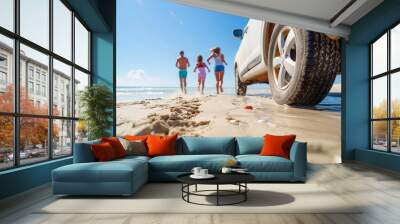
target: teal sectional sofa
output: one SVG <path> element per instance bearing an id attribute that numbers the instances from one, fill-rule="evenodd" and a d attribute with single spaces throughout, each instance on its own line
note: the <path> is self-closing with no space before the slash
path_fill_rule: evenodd
<path id="1" fill-rule="evenodd" d="M 290 153 L 290 159 L 272 156 L 258 156 L 263 145 L 263 137 L 189 137 L 185 136 L 178 139 L 176 145 L 177 155 L 152 157 L 140 156 L 128 156 L 121 159 L 105 162 L 96 162 L 90 146 L 99 142 L 95 141 L 75 144 L 74 163 L 66 166 L 60 167 L 52 171 L 53 194 L 82 195 L 132 195 L 143 185 L 149 181 L 153 182 L 176 181 L 176 177 L 181 174 L 190 172 L 193 167 L 199 166 L 208 169 L 212 172 L 217 172 L 230 160 L 236 160 L 241 167 L 246 169 L 256 177 L 256 181 L 263 182 L 302 182 L 306 181 L 307 159 L 307 143 L 295 142 L 292 146 Z"/>

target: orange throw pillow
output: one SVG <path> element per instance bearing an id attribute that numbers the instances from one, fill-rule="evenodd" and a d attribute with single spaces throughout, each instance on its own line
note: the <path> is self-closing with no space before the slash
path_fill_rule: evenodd
<path id="1" fill-rule="evenodd" d="M 126 152 L 123 146 L 117 137 L 103 137 L 101 140 L 101 142 L 109 142 L 112 147 L 114 151 L 117 158 L 125 157 L 126 156 Z"/>
<path id="2" fill-rule="evenodd" d="M 176 153 L 176 145 L 177 135 L 167 136 L 160 136 L 150 135 L 149 137 L 148 135 L 146 142 L 147 142 L 148 150 L 148 156 L 152 157 L 166 155 L 175 155 Z"/>
<path id="3" fill-rule="evenodd" d="M 115 152 L 111 144 L 107 142 L 103 142 L 103 143 L 96 144 L 92 144 L 91 147 L 91 149 L 97 161 L 101 162 L 113 160 L 117 158 L 117 157 L 115 154 Z"/>
<path id="4" fill-rule="evenodd" d="M 145 142 L 148 137 L 147 135 L 141 136 L 129 135 L 127 135 L 122 138 L 125 138 L 126 140 L 133 141 L 137 141 L 139 140 Z"/>
<path id="5" fill-rule="evenodd" d="M 264 136 L 264 144 L 262 149 L 260 153 L 260 155 L 265 156 L 278 156 L 283 157 L 287 159 L 290 159 L 290 151 L 291 147 L 295 140 L 296 136 L 297 135 L 276 136 L 268 134 Z"/>

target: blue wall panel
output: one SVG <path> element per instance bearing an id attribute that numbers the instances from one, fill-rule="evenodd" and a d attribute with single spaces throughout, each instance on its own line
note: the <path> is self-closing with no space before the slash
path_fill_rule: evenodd
<path id="1" fill-rule="evenodd" d="M 344 53 L 342 68 L 343 74 L 342 83 L 344 91 L 342 95 L 343 99 L 342 130 L 343 141 L 342 142 L 342 160 L 353 160 L 353 159 L 389 169 L 395 170 L 399 170 L 400 162 L 400 157 L 394 155 L 378 153 L 368 149 L 370 144 L 369 117 L 369 104 L 370 100 L 369 95 L 369 44 L 376 38 L 390 27 L 400 21 L 400 0 L 386 0 L 376 8 L 353 25 L 349 40 L 343 42 L 343 55 Z"/>
<path id="2" fill-rule="evenodd" d="M 0 187 L 1 185 L 0 194 L 0 199 L 22 192 L 30 189 L 44 184 L 51 181 L 51 171 L 56 168 L 62 166 L 67 165 L 72 163 L 72 157 L 64 158 L 64 159 L 49 161 L 42 163 L 18 168 L 11 170 L 4 171 L 0 172 Z"/>
<path id="3" fill-rule="evenodd" d="M 92 79 L 93 83 L 99 84 L 103 84 L 110 88 L 114 95 L 117 93 L 115 93 L 114 62 L 115 58 L 114 51 L 114 33 L 92 33 Z M 110 135 L 111 134 L 115 133 L 115 125 L 109 128 Z M 109 119 L 114 119 L 113 123 L 115 124 L 115 120 L 115 116 Z M 115 114 L 115 108 L 114 111 Z"/>

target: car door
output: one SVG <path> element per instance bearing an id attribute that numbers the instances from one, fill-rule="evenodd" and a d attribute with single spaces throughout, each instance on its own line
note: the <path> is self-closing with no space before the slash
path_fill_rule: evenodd
<path id="1" fill-rule="evenodd" d="M 247 57 L 245 61 L 246 66 L 246 70 L 249 71 L 250 70 L 260 63 L 262 59 L 261 54 L 261 45 L 263 21 L 257 20 L 250 20 L 248 25 L 247 27 L 246 36 L 247 47 L 246 45 L 247 51 Z"/>
<path id="2" fill-rule="evenodd" d="M 240 48 L 239 48 L 237 53 L 236 58 L 238 69 L 240 76 L 244 75 L 248 71 L 258 63 L 259 58 L 261 61 L 261 44 L 260 39 L 262 35 L 261 32 L 263 23 L 262 21 L 250 19 L 243 31 L 243 38 L 241 42 Z"/>

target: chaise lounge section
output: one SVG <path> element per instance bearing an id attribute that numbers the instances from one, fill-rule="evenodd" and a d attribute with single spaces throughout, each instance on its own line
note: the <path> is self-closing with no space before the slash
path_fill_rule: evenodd
<path id="1" fill-rule="evenodd" d="M 306 181 L 307 157 L 307 150 L 306 143 L 296 142 L 291 146 L 290 159 L 274 156 L 259 156 L 260 151 L 263 146 L 263 137 L 191 137 L 185 136 L 179 138 L 176 143 L 176 155 L 159 156 L 151 158 L 146 156 L 129 156 L 116 160 L 104 162 L 97 162 L 91 150 L 91 145 L 100 141 L 94 141 L 75 144 L 74 163 L 53 170 L 53 193 L 71 195 L 132 195 L 142 186 L 149 181 L 155 182 L 170 181 L 176 181 L 176 177 L 181 174 L 190 172 L 192 168 L 198 166 L 206 168 L 213 172 L 217 172 L 231 160 L 236 160 L 241 167 L 246 169 L 256 177 L 256 181 L 263 182 L 302 182 Z"/>

